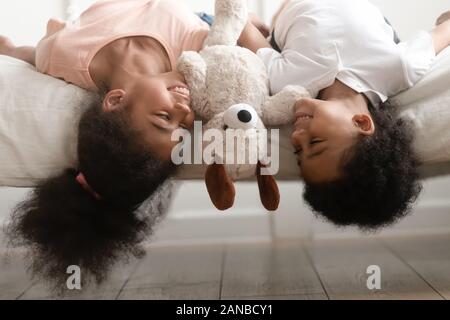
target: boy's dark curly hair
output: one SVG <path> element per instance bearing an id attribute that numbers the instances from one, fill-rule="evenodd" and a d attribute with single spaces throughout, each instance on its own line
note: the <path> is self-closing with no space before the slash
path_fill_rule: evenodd
<path id="1" fill-rule="evenodd" d="M 418 170 L 419 162 L 412 148 L 413 135 L 410 123 L 398 117 L 395 107 L 390 103 L 386 103 L 377 108 L 368 106 L 376 129 L 373 136 L 361 138 L 352 149 L 347 151 L 341 160 L 342 178 L 337 181 L 318 184 L 309 183 L 305 180 L 304 198 L 314 212 L 334 223 L 341 226 L 355 225 L 364 230 L 375 229 L 390 225 L 409 213 L 422 188 L 420 183 Z"/>
<path id="2" fill-rule="evenodd" d="M 30 268 L 34 276 L 42 277 L 58 291 L 64 288 L 68 276 L 65 272 L 69 266 L 76 265 L 81 268 L 83 283 L 94 280 L 99 283 L 104 280 L 113 264 L 120 258 L 139 257 L 144 253 L 139 244 L 150 234 L 156 221 L 154 213 L 148 212 L 144 215 L 138 215 L 140 205 L 153 194 L 174 171 L 175 167 L 170 163 L 162 163 L 144 143 L 141 134 L 132 127 L 128 110 L 109 112 L 103 112 L 101 101 L 96 101 L 82 116 L 79 123 L 78 146 L 79 167 L 68 169 L 64 172 L 43 182 L 21 203 L 13 210 L 11 221 L 5 230 L 11 246 L 28 246 L 31 260 Z M 81 171 L 91 187 L 102 197 L 98 200 L 84 189 L 75 179 Z"/>

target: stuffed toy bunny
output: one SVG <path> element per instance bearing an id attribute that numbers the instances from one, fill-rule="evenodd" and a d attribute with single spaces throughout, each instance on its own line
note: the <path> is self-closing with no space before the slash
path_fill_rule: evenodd
<path id="1" fill-rule="evenodd" d="M 270 97 L 267 71 L 262 61 L 250 50 L 235 45 L 248 20 L 248 12 L 246 0 L 216 0 L 215 19 L 201 52 L 184 52 L 178 62 L 178 70 L 184 75 L 190 89 L 193 111 L 207 121 L 204 130 L 213 128 L 224 131 L 235 129 L 238 142 L 247 141 L 264 130 L 266 125 L 274 126 L 292 123 L 294 118 L 294 108 L 296 101 L 309 95 L 303 87 L 289 86 L 277 95 Z M 268 164 L 264 162 L 264 157 L 258 154 L 256 163 L 233 164 L 223 162 L 224 155 L 215 155 L 216 162 L 209 165 L 206 172 L 205 179 L 208 192 L 213 203 L 219 210 L 225 210 L 233 206 L 235 195 L 233 180 L 246 178 L 256 174 L 262 203 L 267 210 L 273 211 L 278 208 L 280 196 L 274 176 L 262 174 L 262 168 Z M 244 146 L 236 146 L 238 152 L 249 151 L 247 142 Z M 266 146 L 260 147 L 264 151 Z"/>

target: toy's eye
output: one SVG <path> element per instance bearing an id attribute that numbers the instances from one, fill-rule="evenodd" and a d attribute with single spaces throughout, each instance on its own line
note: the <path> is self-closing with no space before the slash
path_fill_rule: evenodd
<path id="1" fill-rule="evenodd" d="M 247 110 L 242 110 L 237 113 L 238 120 L 242 122 L 243 123 L 248 123 L 252 121 L 252 114 Z"/>
<path id="2" fill-rule="evenodd" d="M 225 112 L 224 117 L 224 121 L 226 126 L 233 129 L 244 129 L 244 130 L 257 128 L 258 121 L 259 117 L 254 108 L 249 105 L 245 104 L 238 104 L 231 107 Z"/>

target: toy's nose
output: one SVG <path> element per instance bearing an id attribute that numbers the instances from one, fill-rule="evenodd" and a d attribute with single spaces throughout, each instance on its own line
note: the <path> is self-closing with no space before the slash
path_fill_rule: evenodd
<path id="1" fill-rule="evenodd" d="M 232 106 L 225 112 L 224 116 L 224 120 L 225 124 L 228 128 L 235 129 L 244 129 L 244 130 L 257 128 L 258 121 L 259 117 L 255 109 L 251 106 L 247 104 L 238 104 Z"/>
<path id="2" fill-rule="evenodd" d="M 246 110 L 240 110 L 237 115 L 239 120 L 244 123 L 247 123 L 251 122 L 252 118 L 252 116 L 250 112 Z"/>

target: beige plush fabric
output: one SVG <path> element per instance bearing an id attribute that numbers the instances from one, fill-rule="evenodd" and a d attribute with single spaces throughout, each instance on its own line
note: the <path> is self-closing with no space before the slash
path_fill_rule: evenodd
<path id="1" fill-rule="evenodd" d="M 248 140 L 261 136 L 268 125 L 282 125 L 293 123 L 295 102 L 302 98 L 309 97 L 309 93 L 301 86 L 288 86 L 273 96 L 269 96 L 269 77 L 264 63 L 250 50 L 235 45 L 248 19 L 248 10 L 246 2 L 241 0 L 215 0 L 215 20 L 206 39 L 204 48 L 199 53 L 191 51 L 183 53 L 179 59 L 178 70 L 184 75 L 190 90 L 192 101 L 191 105 L 196 114 L 206 120 L 204 128 L 217 130 L 225 137 L 225 132 L 224 128 L 233 129 L 243 143 L 237 143 L 234 149 L 224 155 L 218 156 L 219 160 L 224 161 L 227 173 L 234 181 L 255 176 L 256 164 L 249 161 L 243 164 L 237 164 L 227 160 L 234 159 L 237 154 L 249 154 Z M 238 111 L 246 112 L 252 120 L 244 122 L 237 117 Z M 264 155 L 259 154 L 256 160 L 265 161 Z M 266 145 L 257 145 L 264 151 Z M 258 139 L 259 143 L 267 139 Z M 222 150 L 226 150 L 225 142 Z"/>

